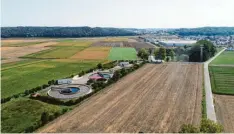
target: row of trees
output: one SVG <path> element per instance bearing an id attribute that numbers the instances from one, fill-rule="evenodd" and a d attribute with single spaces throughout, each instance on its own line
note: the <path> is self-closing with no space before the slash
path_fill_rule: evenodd
<path id="1" fill-rule="evenodd" d="M 97 27 L 93 28 L 89 27 L 1 27 L 1 36 L 2 38 L 19 37 L 86 37 L 105 36 L 127 36 L 136 35 L 136 33 L 129 30 L 118 28 L 105 28 Z"/>
<path id="2" fill-rule="evenodd" d="M 169 48 L 167 49 L 163 47 L 159 47 L 161 48 L 156 48 L 154 49 L 154 55 L 156 59 L 160 59 L 164 60 L 169 61 L 170 59 L 173 60 L 175 56 L 175 53 L 173 49 L 169 49 Z M 144 48 L 140 49 L 138 53 L 138 57 L 140 57 L 142 59 L 147 60 L 149 55 L 153 52 L 153 50 L 152 49 L 148 49 L 148 50 Z"/>

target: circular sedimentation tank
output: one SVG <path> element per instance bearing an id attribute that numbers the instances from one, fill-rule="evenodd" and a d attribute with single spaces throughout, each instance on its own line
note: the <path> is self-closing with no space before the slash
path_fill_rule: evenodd
<path id="1" fill-rule="evenodd" d="M 50 90 L 48 91 L 48 95 L 54 98 L 61 99 L 68 99 L 77 98 L 85 95 L 91 92 L 92 91 L 91 89 L 88 85 L 74 84 L 71 84 L 67 85 L 60 85 L 52 86 Z"/>

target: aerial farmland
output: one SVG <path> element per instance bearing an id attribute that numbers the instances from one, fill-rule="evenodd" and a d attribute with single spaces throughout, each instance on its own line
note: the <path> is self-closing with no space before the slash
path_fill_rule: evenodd
<path id="1" fill-rule="evenodd" d="M 141 131 L 146 132 L 177 132 L 183 123 L 190 123 L 198 126 L 201 119 L 202 80 L 202 64 L 172 63 L 158 65 L 148 64 L 114 84 L 80 105 L 71 112 L 52 122 L 38 131 L 39 132 L 137 132 Z"/>
<path id="2" fill-rule="evenodd" d="M 107 132 L 179 132 L 182 126 L 189 123 L 195 127 L 199 127 L 203 119 L 206 115 L 204 103 L 203 74 L 203 63 L 178 62 L 156 63 L 146 63 L 148 57 L 144 59 L 138 55 L 142 51 L 148 52 L 153 49 L 158 52 L 160 48 L 148 42 L 138 42 L 139 37 L 113 37 L 91 38 L 69 38 L 65 39 L 61 38 L 31 39 L 9 39 L 3 40 L 3 46 L 1 47 L 2 55 L 1 81 L 2 83 L 2 132 Z M 211 77 L 215 79 L 226 77 L 231 80 L 232 76 L 230 66 L 226 73 L 217 69 L 218 65 L 210 66 Z M 221 78 L 219 82 L 214 84 L 216 88 L 212 88 L 214 92 L 233 93 L 227 88 L 232 86 L 232 83 L 224 85 Z M 226 120 L 231 120 L 223 116 L 228 111 L 222 110 L 218 113 L 227 132 L 232 131 L 231 126 L 226 126 Z M 217 99 L 217 107 L 230 107 L 230 103 L 223 104 L 223 97 L 215 96 Z M 71 81 L 71 83 L 67 83 L 60 85 L 58 81 Z M 166 56 L 171 56 L 168 54 L 164 48 Z"/>
<path id="3" fill-rule="evenodd" d="M 209 68 L 211 80 L 212 89 L 214 94 L 214 99 L 217 116 L 218 121 L 224 126 L 225 133 L 226 132 L 233 132 L 234 130 L 234 120 L 233 116 L 234 102 L 234 57 L 234 51 L 225 51 L 220 55 L 219 55 L 215 60 L 211 62 Z"/>

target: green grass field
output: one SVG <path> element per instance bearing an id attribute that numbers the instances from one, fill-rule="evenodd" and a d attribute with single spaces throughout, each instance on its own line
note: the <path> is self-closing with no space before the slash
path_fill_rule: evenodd
<path id="1" fill-rule="evenodd" d="M 52 115 L 56 112 L 60 112 L 62 111 L 62 107 L 45 103 L 35 100 L 33 100 L 25 98 L 18 98 L 20 99 L 13 100 L 9 102 L 2 104 L 1 109 L 1 132 L 6 133 L 19 133 L 24 132 L 25 129 L 38 123 L 40 123 L 40 120 L 42 112 L 47 112 L 51 115 Z"/>
<path id="2" fill-rule="evenodd" d="M 211 79 L 211 83 L 213 92 L 219 94 L 230 94 L 234 95 L 234 67 L 222 66 L 209 66 L 209 68 Z"/>
<path id="3" fill-rule="evenodd" d="M 225 51 L 220 55 L 215 59 L 215 60 L 210 63 L 213 64 L 218 64 L 216 65 L 223 64 L 233 64 L 234 66 L 234 51 Z"/>
<path id="4" fill-rule="evenodd" d="M 42 51 L 32 54 L 30 54 L 23 57 L 25 58 L 31 58 L 46 59 L 61 59 L 68 58 L 72 56 L 78 52 L 86 48 L 87 47 L 57 47 L 47 50 Z"/>
<path id="5" fill-rule="evenodd" d="M 2 68 L 1 77 L 1 94 L 3 98 L 11 96 L 15 94 L 24 92 L 24 91 L 29 89 L 34 88 L 43 84 L 47 84 L 48 80 L 64 78 L 73 74 L 77 74 L 83 70 L 86 70 L 91 68 L 95 66 L 100 62 L 103 62 L 101 61 L 81 61 L 73 60 L 65 61 L 67 60 L 62 61 L 52 60 L 43 60 L 45 61 L 40 61 L 36 62 L 31 60 L 32 64 L 31 63 L 25 61 L 18 64 L 16 62 L 13 68 L 7 69 L 5 69 L 10 67 L 10 65 L 6 65 Z"/>
<path id="6" fill-rule="evenodd" d="M 121 48 L 113 47 L 110 51 L 108 58 L 110 60 L 136 60 L 137 58 L 137 53 L 135 49 L 133 48 Z"/>

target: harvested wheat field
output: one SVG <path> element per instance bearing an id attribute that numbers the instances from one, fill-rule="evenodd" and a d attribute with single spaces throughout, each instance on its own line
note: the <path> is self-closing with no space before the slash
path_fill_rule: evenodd
<path id="1" fill-rule="evenodd" d="M 201 117 L 202 82 L 202 64 L 172 63 L 168 64 L 146 64 L 141 68 L 123 78 L 115 84 L 114 84 L 87 100 L 70 112 L 58 118 L 39 130 L 37 132 L 114 132 L 177 132 L 182 124 L 190 123 L 195 125 L 199 125 Z"/>
<path id="2" fill-rule="evenodd" d="M 49 49 L 51 48 L 46 46 L 48 46 L 56 44 L 58 42 L 45 42 L 47 43 L 42 43 L 30 46 L 16 47 L 1 47 L 1 53 L 2 58 L 6 58 L 6 60 L 3 60 L 2 63 L 6 63 L 18 61 L 23 60 L 18 57 L 20 57 L 33 53 L 34 53 L 44 50 Z"/>
<path id="3" fill-rule="evenodd" d="M 223 125 L 224 129 L 224 132 L 231 133 L 233 133 L 234 131 L 234 96 L 226 95 L 217 95 L 213 96 L 215 97 L 215 105 L 216 113 L 218 121 L 219 122 Z"/>
<path id="4" fill-rule="evenodd" d="M 70 58 L 75 59 L 82 59 L 86 60 L 99 59 L 107 59 L 108 56 L 110 51 L 111 47 L 90 47 L 80 52 L 78 52 Z"/>

